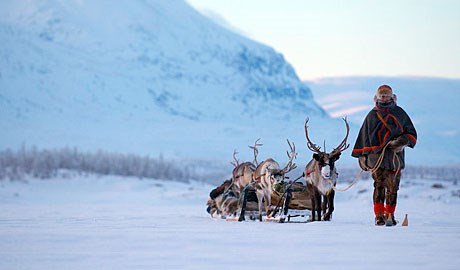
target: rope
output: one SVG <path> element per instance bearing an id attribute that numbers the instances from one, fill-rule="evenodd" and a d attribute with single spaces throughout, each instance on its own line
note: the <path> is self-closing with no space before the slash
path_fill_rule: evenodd
<path id="1" fill-rule="evenodd" d="M 332 181 L 329 178 L 328 180 L 333 190 L 337 192 L 344 192 L 351 188 L 361 177 L 362 174 L 364 170 L 362 168 L 361 170 L 355 178 L 350 185 L 343 189 L 340 189 L 336 188 Z M 378 170 L 384 159 L 384 155 L 387 148 L 389 144 L 389 141 L 384 147 L 374 167 L 374 168 L 371 169 L 371 173 L 375 173 Z M 396 152 L 393 151 L 394 154 L 393 159 L 393 163 L 394 167 L 396 167 L 395 162 L 395 158 L 397 158 L 398 160 L 398 167 L 396 175 L 399 171 L 401 162 L 399 160 L 399 157 L 397 157 Z"/>
<path id="2" fill-rule="evenodd" d="M 364 170 L 362 168 L 361 170 L 355 178 L 350 185 L 343 189 L 339 189 L 334 186 L 333 182 L 329 179 L 328 180 L 331 185 L 332 189 L 337 192 L 344 192 L 351 188 L 360 178 Z M 371 168 L 371 173 L 375 173 L 378 170 L 384 159 L 384 155 L 387 148 L 389 144 L 389 141 L 384 147 L 376 163 L 372 169 Z M 395 173 L 395 178 L 400 171 L 401 165 L 401 161 L 396 152 L 392 150 L 393 152 L 393 158 L 392 163 L 393 161 L 393 167 L 397 169 Z M 398 166 L 396 166 L 395 160 L 399 161 L 398 162 Z"/>
<path id="3" fill-rule="evenodd" d="M 390 142 L 390 140 L 384 147 L 375 165 L 374 164 L 374 168 L 371 169 L 371 173 L 374 173 L 378 170 L 384 159 L 385 152 Z M 393 160 L 392 160 L 394 169 L 395 168 L 397 168 L 396 173 L 396 174 L 400 171 L 401 165 L 401 161 L 399 157 L 397 156 L 397 152 L 396 152 L 393 150 L 392 149 L 393 155 Z M 396 159 L 398 162 L 398 166 L 396 166 L 395 161 Z"/>
<path id="4" fill-rule="evenodd" d="M 351 188 L 361 177 L 362 173 L 364 170 L 361 169 L 361 170 L 355 178 L 350 185 L 343 189 L 340 189 L 336 188 L 332 181 L 329 178 L 328 180 L 331 185 L 332 189 L 337 192 L 344 192 Z"/>

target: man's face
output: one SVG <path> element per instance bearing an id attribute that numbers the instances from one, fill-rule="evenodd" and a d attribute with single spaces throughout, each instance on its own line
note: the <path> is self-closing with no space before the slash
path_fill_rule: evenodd
<path id="1" fill-rule="evenodd" d="M 391 100 L 391 96 L 382 96 L 380 100 L 383 102 L 387 102 L 387 101 Z"/>

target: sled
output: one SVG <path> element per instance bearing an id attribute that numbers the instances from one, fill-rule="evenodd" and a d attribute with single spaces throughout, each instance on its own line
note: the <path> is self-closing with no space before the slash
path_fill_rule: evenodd
<path id="1" fill-rule="evenodd" d="M 262 221 L 280 223 L 284 223 L 288 222 L 293 223 L 302 223 L 309 222 L 311 215 L 312 206 L 309 191 L 306 186 L 301 183 L 296 183 L 280 182 L 272 186 L 270 212 L 267 216 L 264 211 L 262 214 Z M 242 204 L 240 214 L 238 218 L 238 221 L 260 220 L 259 217 L 258 209 L 246 209 L 246 202 L 248 197 L 255 197 L 255 190 L 247 187 L 242 194 Z"/>
<path id="2" fill-rule="evenodd" d="M 294 183 L 280 182 L 272 186 L 271 198 L 272 204 L 274 207 L 272 211 L 271 216 L 274 222 L 284 223 L 289 222 L 289 223 L 296 222 L 308 222 L 310 218 L 312 206 L 309 191 L 306 186 L 301 183 Z"/>

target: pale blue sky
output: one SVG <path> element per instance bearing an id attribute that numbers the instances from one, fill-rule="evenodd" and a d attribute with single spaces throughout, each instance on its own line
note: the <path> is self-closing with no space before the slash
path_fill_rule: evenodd
<path id="1" fill-rule="evenodd" d="M 202 13 L 224 22 L 249 37 L 266 44 L 281 52 L 294 67 L 302 80 L 330 76 L 363 75 L 392 75 L 428 76 L 454 78 L 460 78 L 460 1 L 452 0 L 391 0 L 383 1 L 369 0 L 327 1 L 293 0 L 186 0 Z"/>

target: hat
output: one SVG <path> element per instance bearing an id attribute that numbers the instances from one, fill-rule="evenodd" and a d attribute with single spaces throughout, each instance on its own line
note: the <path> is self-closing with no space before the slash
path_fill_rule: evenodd
<path id="1" fill-rule="evenodd" d="M 384 97 L 389 97 L 396 101 L 396 95 L 393 94 L 392 88 L 388 85 L 384 85 L 386 84 L 379 86 L 375 95 L 374 98 L 375 101 L 380 100 Z"/>

